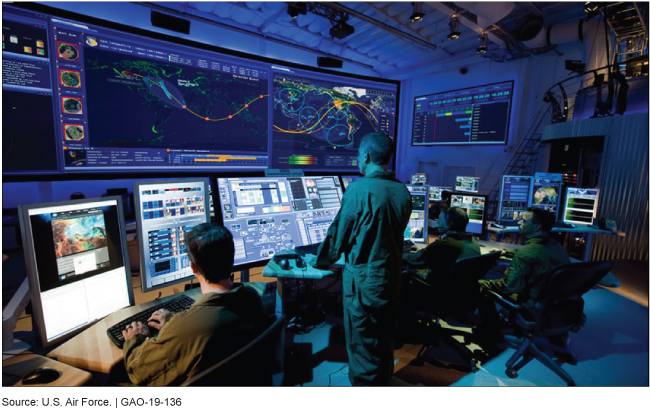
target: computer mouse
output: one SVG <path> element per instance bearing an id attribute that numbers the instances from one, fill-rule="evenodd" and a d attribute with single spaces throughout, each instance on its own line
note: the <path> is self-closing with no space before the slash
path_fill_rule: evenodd
<path id="1" fill-rule="evenodd" d="M 41 384 L 45 384 L 50 383 L 54 381 L 60 377 L 60 372 L 53 368 L 49 367 L 41 367 L 29 373 L 23 377 L 22 382 L 24 385 Z"/>

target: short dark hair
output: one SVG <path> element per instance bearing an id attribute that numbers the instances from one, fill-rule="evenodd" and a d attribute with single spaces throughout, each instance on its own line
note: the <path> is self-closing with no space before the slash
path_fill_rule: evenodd
<path id="1" fill-rule="evenodd" d="M 386 134 L 381 132 L 367 134 L 362 140 L 359 147 L 359 151 L 364 150 L 370 154 L 370 159 L 373 164 L 382 165 L 388 164 L 392 155 L 393 149 L 393 143 L 390 137 Z"/>
<path id="2" fill-rule="evenodd" d="M 191 262 L 197 266 L 201 274 L 209 283 L 215 283 L 223 279 L 229 278 L 231 274 L 234 260 L 234 246 L 233 237 L 230 231 L 224 227 L 211 224 L 212 223 L 203 223 L 196 226 L 188 233 L 186 233 L 186 245 L 188 256 Z"/>
<path id="3" fill-rule="evenodd" d="M 541 230 L 547 233 L 550 233 L 555 223 L 555 218 L 554 214 L 546 210 L 540 208 L 534 207 L 530 207 L 526 210 L 534 215 L 532 219 L 533 223 L 541 225 Z"/>
<path id="4" fill-rule="evenodd" d="M 448 221 L 449 230 L 460 232 L 466 232 L 466 227 L 469 221 L 468 215 L 464 209 L 459 207 L 451 207 L 448 212 Z"/>
<path id="5" fill-rule="evenodd" d="M 447 190 L 443 190 L 441 193 L 441 199 L 446 201 L 450 201 L 451 197 L 451 192 Z"/>

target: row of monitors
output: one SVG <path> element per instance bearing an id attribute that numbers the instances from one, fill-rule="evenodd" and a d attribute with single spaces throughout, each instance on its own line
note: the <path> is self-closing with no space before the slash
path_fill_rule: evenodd
<path id="1" fill-rule="evenodd" d="M 105 197 L 100 199 L 89 199 L 19 206 L 19 216 L 35 321 L 44 346 L 48 346 L 75 333 L 112 312 L 134 304 L 126 238 L 126 230 L 121 197 Z M 235 267 L 241 269 L 262 264 L 278 252 L 299 246 L 321 242 L 340 208 L 343 191 L 339 176 L 269 177 L 249 176 L 216 177 L 212 181 L 216 220 L 232 232 L 235 245 Z M 140 266 L 141 290 L 147 292 L 189 280 L 193 277 L 184 240 L 195 225 L 210 221 L 209 196 L 210 182 L 208 178 L 138 181 L 134 185 Z"/>
<path id="2" fill-rule="evenodd" d="M 470 193 L 479 193 L 479 185 L 480 177 L 458 176 L 456 178 L 456 184 L 454 187 L 438 186 L 429 186 L 429 201 L 442 201 L 442 192 L 447 191 L 451 192 L 453 191 L 457 192 Z"/>
<path id="3" fill-rule="evenodd" d="M 555 214 L 557 219 L 562 214 L 562 220 L 566 223 L 581 225 L 592 225 L 596 219 L 599 194 L 599 189 L 595 188 L 584 189 L 567 186 L 564 201 L 562 201 L 562 174 L 536 172 L 535 176 L 509 175 L 504 175 L 502 179 L 501 190 L 498 213 L 498 221 L 509 221 L 518 220 L 523 212 L 529 207 L 537 207 Z M 560 204 L 564 206 L 560 209 Z"/>

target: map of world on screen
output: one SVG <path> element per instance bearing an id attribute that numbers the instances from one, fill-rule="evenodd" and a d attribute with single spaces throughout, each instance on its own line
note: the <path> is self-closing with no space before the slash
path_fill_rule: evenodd
<path id="1" fill-rule="evenodd" d="M 354 169 L 357 165 L 358 148 L 362 137 L 371 132 L 384 132 L 394 139 L 395 129 L 396 91 L 369 88 L 350 79 L 348 84 L 342 84 L 340 77 L 337 82 L 283 73 L 273 73 L 273 126 L 271 154 L 273 167 L 283 168 L 290 167 L 329 169 Z"/>
<path id="2" fill-rule="evenodd" d="M 264 79 L 253 80 L 232 74 L 162 61 L 150 60 L 90 47 L 85 47 L 85 73 L 89 111 L 90 135 L 91 146 L 99 147 L 191 149 L 230 152 L 251 153 L 268 152 L 268 81 Z"/>

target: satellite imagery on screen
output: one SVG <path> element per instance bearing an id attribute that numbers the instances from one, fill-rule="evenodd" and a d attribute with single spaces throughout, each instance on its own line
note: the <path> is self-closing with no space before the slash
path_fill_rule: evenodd
<path id="1" fill-rule="evenodd" d="M 74 254 L 107 246 L 107 240 L 105 227 L 104 216 L 100 214 L 99 215 L 87 216 L 67 219 L 53 220 L 52 226 L 56 257 L 59 258 Z"/>
<path id="2" fill-rule="evenodd" d="M 195 149 L 222 151 L 253 152 L 266 152 L 268 148 L 268 105 L 265 99 L 268 95 L 266 80 L 205 69 L 198 69 L 183 65 L 142 59 L 114 53 L 92 47 L 85 47 L 84 54 L 86 83 L 91 146 L 98 147 Z"/>

